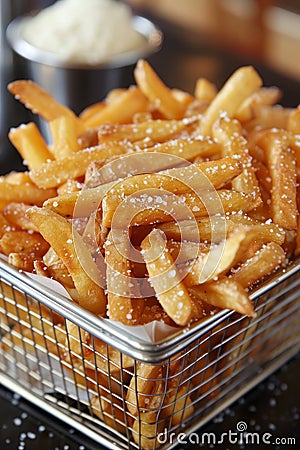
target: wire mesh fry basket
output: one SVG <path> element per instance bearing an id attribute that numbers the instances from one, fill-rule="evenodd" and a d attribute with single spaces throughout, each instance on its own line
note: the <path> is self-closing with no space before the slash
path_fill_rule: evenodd
<path id="1" fill-rule="evenodd" d="M 256 316 L 250 319 L 229 311 L 221 311 L 188 329 L 181 330 L 162 340 L 150 342 L 87 312 L 64 297 L 32 280 L 0 260 L 0 329 L 1 335 L 0 382 L 108 448 L 141 449 L 168 449 L 177 446 L 176 436 L 183 432 L 187 435 L 201 426 L 221 411 L 299 351 L 300 346 L 299 263 L 294 262 L 286 270 L 258 288 L 251 297 L 255 305 Z"/>

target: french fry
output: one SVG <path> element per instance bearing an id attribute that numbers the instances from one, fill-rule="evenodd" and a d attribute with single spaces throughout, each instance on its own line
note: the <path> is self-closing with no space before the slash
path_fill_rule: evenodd
<path id="1" fill-rule="evenodd" d="M 108 92 L 105 98 L 105 104 L 110 105 L 118 101 L 122 95 L 122 94 L 126 93 L 128 89 L 124 88 L 114 88 Z"/>
<path id="2" fill-rule="evenodd" d="M 85 129 L 84 133 L 80 134 L 77 141 L 80 148 L 81 149 L 83 149 L 97 146 L 98 144 L 98 132 L 97 128 L 90 128 L 86 130 Z"/>
<path id="3" fill-rule="evenodd" d="M 24 177 L 21 177 L 20 183 L 12 183 L 9 176 L 4 176 L 0 177 L 0 200 L 3 209 L 8 204 L 13 202 L 18 203 L 18 202 L 33 205 L 41 206 L 44 201 L 52 197 L 56 196 L 57 193 L 55 189 L 44 189 L 37 187 L 24 173 Z"/>
<path id="4" fill-rule="evenodd" d="M 127 325 L 138 325 L 142 316 L 144 304 L 144 299 L 140 298 L 140 293 L 134 291 L 131 287 L 134 283 L 129 280 L 132 275 L 129 254 L 129 244 L 124 233 L 117 233 L 111 231 L 108 235 L 105 244 L 105 254 L 107 285 L 108 318 L 121 322 Z"/>
<path id="5" fill-rule="evenodd" d="M 55 322 L 54 317 L 50 315 L 48 309 L 40 309 L 36 304 L 36 310 L 32 307 L 28 312 L 25 319 L 23 319 L 23 323 L 18 321 L 13 327 L 11 331 L 4 341 L 5 349 L 8 352 L 14 352 L 16 347 L 18 347 L 32 354 L 36 354 L 37 349 L 41 348 L 44 352 L 51 353 L 58 356 L 63 351 L 66 332 L 63 324 L 59 322 Z"/>
<path id="6" fill-rule="evenodd" d="M 91 405 L 91 411 L 111 428 L 115 429 L 121 433 L 125 434 L 126 430 L 124 423 L 128 422 L 128 418 L 124 415 L 126 414 L 123 408 L 123 404 L 119 397 L 106 392 L 102 389 L 100 397 L 96 395 L 91 398 L 90 407 Z"/>
<path id="7" fill-rule="evenodd" d="M 152 286 L 153 286 L 159 301 L 170 317 L 179 325 L 186 325 L 191 319 L 193 315 L 193 304 L 186 287 L 181 281 L 174 264 L 172 258 L 166 248 L 164 238 L 159 230 L 155 229 L 143 240 L 141 246 Z"/>
<path id="8" fill-rule="evenodd" d="M 84 175 L 87 168 L 90 163 L 95 160 L 100 160 L 109 156 L 124 153 L 124 147 L 119 145 L 104 145 L 86 149 L 72 153 L 59 160 L 57 160 L 42 164 L 39 168 L 30 171 L 30 177 L 34 183 L 42 189 L 55 188 L 61 185 L 70 179 L 75 179 Z"/>
<path id="9" fill-rule="evenodd" d="M 254 235 L 256 239 L 264 241 L 266 243 L 272 241 L 282 245 L 285 239 L 285 231 L 276 224 L 265 222 L 261 222 L 243 214 L 227 214 L 224 216 L 217 216 L 203 217 L 194 221 L 170 222 L 160 224 L 156 227 L 163 231 L 169 240 L 182 241 L 186 240 L 196 242 L 200 242 L 208 243 L 212 242 L 216 244 L 220 242 L 227 237 L 229 233 L 233 232 L 237 226 L 242 225 L 246 227 L 247 231 L 247 235 L 244 241 L 248 239 L 249 234 Z"/>
<path id="10" fill-rule="evenodd" d="M 158 440 L 158 435 L 163 429 L 165 425 L 165 420 L 158 417 L 158 411 L 148 411 L 146 412 L 141 412 L 138 418 L 135 419 L 132 429 L 132 433 L 133 439 L 137 445 L 146 450 L 153 450 L 159 445 Z"/>
<path id="11" fill-rule="evenodd" d="M 83 183 L 80 182 L 76 180 L 70 179 L 71 180 L 67 180 L 64 184 L 60 185 L 57 189 L 57 194 L 60 196 L 74 192 L 76 192 L 81 191 L 83 187 Z"/>
<path id="12" fill-rule="evenodd" d="M 288 131 L 289 131 L 295 135 L 299 135 L 300 133 L 300 108 L 298 105 L 298 107 L 292 110 L 289 116 L 288 121 L 287 127 Z"/>
<path id="13" fill-rule="evenodd" d="M 86 127 L 90 128 L 97 127 L 102 124 L 109 123 L 127 123 L 131 121 L 135 113 L 140 112 L 147 112 L 149 109 L 149 103 L 147 99 L 143 94 L 139 88 L 133 86 L 120 94 L 113 102 L 109 102 L 104 108 L 101 108 L 97 111 L 87 117 L 83 117 L 83 120 Z"/>
<path id="14" fill-rule="evenodd" d="M 25 271 L 28 272 L 33 272 L 34 266 L 34 261 L 36 261 L 37 255 L 35 254 L 29 254 L 25 252 L 10 252 L 8 255 L 8 263 L 13 266 L 19 270 Z"/>
<path id="15" fill-rule="evenodd" d="M 49 245 L 43 237 L 39 233 L 35 232 L 30 232 L 23 230 L 14 230 L 12 231 L 8 231 L 3 234 L 0 240 L 0 246 L 1 252 L 7 255 L 14 252 L 18 253 L 22 253 L 24 252 L 30 255 L 35 255 L 35 257 L 42 257 L 46 252 L 49 249 Z"/>
<path id="16" fill-rule="evenodd" d="M 99 339 L 95 338 L 88 332 L 80 328 L 71 321 L 67 320 L 66 323 L 67 334 L 66 339 L 66 345 L 69 356 L 75 363 L 79 359 L 81 363 L 84 359 L 85 368 L 96 372 L 94 376 L 106 377 L 110 376 L 112 379 L 121 380 L 126 378 L 126 371 L 132 371 L 133 359 L 129 356 L 120 352 L 116 348 L 105 343 Z"/>
<path id="17" fill-rule="evenodd" d="M 202 77 L 198 79 L 197 79 L 195 87 L 194 92 L 195 97 L 200 101 L 205 102 L 210 102 L 214 99 L 218 92 L 217 89 L 216 85 L 208 80 L 208 79 Z"/>
<path id="18" fill-rule="evenodd" d="M 205 135 L 209 135 L 214 122 L 219 118 L 220 114 L 226 112 L 228 117 L 232 117 L 246 99 L 261 87 L 262 81 L 260 77 L 253 67 L 249 66 L 245 66 L 236 70 L 227 81 L 212 101 L 206 111 L 201 121 L 200 128 L 201 132 Z"/>
<path id="19" fill-rule="evenodd" d="M 194 96 L 187 92 L 177 88 L 172 88 L 171 91 L 172 96 L 182 104 L 184 108 L 186 108 L 194 102 Z"/>
<path id="20" fill-rule="evenodd" d="M 152 152 L 151 153 L 134 151 L 134 152 L 126 154 L 113 156 L 105 160 L 92 162 L 87 169 L 85 176 L 85 183 L 84 188 L 87 189 L 99 186 L 114 181 L 120 181 L 128 177 L 128 173 L 134 176 L 149 172 L 154 173 L 175 166 L 180 166 L 182 162 L 181 158 L 169 157 L 169 154 Z"/>
<path id="21" fill-rule="evenodd" d="M 253 257 L 242 264 L 230 274 L 231 278 L 236 281 L 245 288 L 249 288 L 260 281 L 283 265 L 286 261 L 286 256 L 284 251 L 281 246 L 273 242 L 270 242 L 262 247 Z"/>
<path id="22" fill-rule="evenodd" d="M 84 240 L 90 248 L 90 250 L 95 259 L 97 259 L 97 254 L 99 254 L 99 250 L 104 256 L 104 247 L 109 231 L 110 230 L 103 226 L 102 221 L 102 213 L 100 209 L 91 214 L 82 232 L 82 236 Z"/>
<path id="23" fill-rule="evenodd" d="M 234 157 L 230 157 L 219 160 L 216 162 L 206 162 L 180 169 L 173 169 L 155 174 L 142 174 L 134 175 L 135 165 L 140 170 L 150 164 L 153 170 L 158 169 L 164 164 L 168 165 L 169 157 L 152 158 L 144 155 L 137 159 L 134 158 L 131 173 L 133 172 L 133 176 L 129 177 L 117 182 L 109 182 L 105 184 L 101 184 L 95 188 L 85 189 L 77 193 L 73 192 L 50 199 L 43 204 L 48 208 L 52 209 L 64 216 L 88 216 L 98 208 L 103 198 L 107 193 L 111 197 L 120 194 L 123 198 L 134 193 L 139 190 L 147 188 L 171 189 L 171 192 L 185 192 L 193 188 L 196 190 L 206 183 L 209 188 L 211 183 L 218 187 L 222 186 L 240 173 L 242 169 L 239 159 Z M 124 170 L 131 168 L 130 159 L 133 156 L 128 155 L 121 159 L 115 161 L 117 170 L 113 177 L 117 180 L 124 177 Z M 109 175 L 113 172 L 114 165 L 109 165 L 108 169 Z M 101 179 L 105 182 L 105 169 L 103 169 Z M 120 200 L 116 200 L 118 204 Z"/>
<path id="24" fill-rule="evenodd" d="M 6 205 L 8 203 L 4 200 L 0 198 L 0 210 L 1 212 Z"/>
<path id="25" fill-rule="evenodd" d="M 206 183 L 209 187 L 212 185 L 217 189 L 225 185 L 235 177 L 241 173 L 242 169 L 242 165 L 239 159 L 233 156 L 220 159 L 216 161 L 210 161 L 187 166 L 182 168 L 174 168 L 156 173 L 148 174 L 134 175 L 121 181 L 109 190 L 109 195 L 130 195 L 136 192 L 145 189 L 159 189 L 177 194 L 188 192 L 195 190 L 197 196 L 197 192 L 204 188 Z"/>
<path id="26" fill-rule="evenodd" d="M 270 128 L 287 129 L 289 121 L 290 114 L 292 113 L 292 108 L 285 108 L 280 105 L 271 106 L 267 105 L 254 105 L 253 110 L 254 118 L 245 124 L 245 128 L 249 131 L 256 127 L 266 128 Z"/>
<path id="27" fill-rule="evenodd" d="M 300 177 L 300 147 L 299 143 L 300 127 L 300 108 L 299 106 L 296 108 L 291 112 L 289 121 L 287 127 L 287 129 L 289 133 L 289 137 L 291 141 L 291 147 L 295 153 L 296 159 L 296 166 L 297 180 L 299 183 Z M 299 205 L 298 208 L 299 210 Z"/>
<path id="28" fill-rule="evenodd" d="M 14 226 L 7 220 L 5 216 L 4 216 L 2 211 L 0 211 L 0 238 L 2 237 L 5 232 L 10 231 L 14 229 Z"/>
<path id="29" fill-rule="evenodd" d="M 192 117 L 180 120 L 170 119 L 171 120 L 154 119 L 135 124 L 130 123 L 128 124 L 106 124 L 98 128 L 99 143 L 110 141 L 122 141 L 125 139 L 131 142 L 136 142 L 141 141 L 146 138 L 150 138 L 156 142 L 164 142 L 172 138 L 179 137 L 182 132 L 195 128 L 198 118 L 199 117 Z"/>
<path id="30" fill-rule="evenodd" d="M 175 156 L 183 158 L 188 161 L 193 161 L 195 158 L 200 156 L 204 158 L 211 157 L 220 153 L 220 145 L 216 142 L 210 139 L 204 138 L 202 139 L 196 139 L 191 141 L 184 139 L 174 139 L 145 148 L 145 152 L 154 152 L 171 154 Z"/>
<path id="31" fill-rule="evenodd" d="M 34 268 L 34 271 L 37 275 L 42 276 L 48 278 L 50 278 L 47 266 L 42 259 L 38 260 L 34 260 L 33 264 Z M 47 253 L 43 256 L 45 257 L 45 256 Z"/>
<path id="32" fill-rule="evenodd" d="M 17 185 L 19 186 L 31 181 L 28 172 L 17 172 L 13 171 L 8 173 L 3 177 L 9 183 L 13 185 Z"/>
<path id="33" fill-rule="evenodd" d="M 68 115 L 63 115 L 56 118 L 49 122 L 49 128 L 51 133 L 52 141 L 52 145 L 51 150 L 53 154 L 55 159 L 61 159 L 70 154 L 79 150 L 79 144 L 77 140 L 77 136 L 75 124 L 73 119 Z M 38 167 L 30 167 L 33 168 L 39 168 Z"/>
<path id="34" fill-rule="evenodd" d="M 171 422 L 173 426 L 178 426 L 194 413 L 194 406 L 189 394 L 187 385 L 183 385 L 168 392 L 167 396 L 163 410 L 163 416 L 167 418 L 171 418 Z"/>
<path id="35" fill-rule="evenodd" d="M 20 101 L 28 108 L 35 113 L 37 113 L 47 121 L 50 121 L 60 116 L 66 115 L 72 118 L 75 123 L 78 135 L 83 132 L 85 128 L 82 121 L 67 107 L 59 103 L 48 93 L 37 84 L 30 80 L 16 80 L 8 84 L 8 90 Z"/>
<path id="36" fill-rule="evenodd" d="M 257 179 L 258 180 L 262 196 L 263 197 L 265 198 L 266 196 L 270 197 L 269 193 L 270 194 L 272 186 L 272 181 L 270 177 L 269 171 L 265 163 L 265 162 L 258 161 L 256 158 L 252 163 L 254 168 Z"/>
<path id="37" fill-rule="evenodd" d="M 128 173 L 134 176 L 146 173 L 153 173 L 167 169 L 174 166 L 180 166 L 183 162 L 181 158 L 177 158 L 175 154 L 173 159 L 168 153 L 144 152 L 136 152 L 134 151 L 131 153 L 116 155 L 101 161 L 93 161 L 88 167 L 85 176 L 85 183 L 84 188 L 87 189 L 99 186 L 112 181 L 120 181 L 128 177 Z"/>
<path id="38" fill-rule="evenodd" d="M 142 315 L 140 319 L 141 324 L 145 325 L 154 321 L 159 321 L 164 323 L 173 327 L 177 326 L 173 320 L 171 319 L 155 297 L 149 297 L 149 296 L 144 299 L 144 306 Z M 146 295 L 148 294 L 146 291 Z"/>
<path id="39" fill-rule="evenodd" d="M 296 246 L 294 252 L 297 257 L 300 253 L 300 216 L 298 216 L 298 225 L 296 239 Z"/>
<path id="40" fill-rule="evenodd" d="M 206 243 L 198 242 L 192 242 L 184 240 L 182 242 L 172 241 L 167 241 L 166 246 L 177 266 L 178 265 L 190 261 L 198 257 L 198 255 L 204 252 L 208 251 L 208 246 Z"/>
<path id="41" fill-rule="evenodd" d="M 189 117 L 198 116 L 198 117 L 202 116 L 205 112 L 208 106 L 208 102 L 195 99 L 194 102 L 193 102 L 187 106 L 185 114 L 185 117 Z M 199 136 L 203 136 L 202 134 Z"/>
<path id="42" fill-rule="evenodd" d="M 259 140 L 259 144 L 265 151 L 267 165 L 272 182 L 271 197 L 271 211 L 273 220 L 280 226 L 287 229 L 297 229 L 297 218 L 298 212 L 296 198 L 296 171 L 295 156 L 290 144 L 287 132 L 281 131 L 268 130 Z"/>
<path id="43" fill-rule="evenodd" d="M 286 243 L 286 237 L 287 233 L 282 229 L 273 223 L 260 223 L 254 220 L 253 220 L 252 224 L 250 220 L 248 226 L 245 222 L 245 227 L 246 235 L 241 244 L 239 249 L 236 254 L 235 263 L 240 263 L 250 258 L 265 244 L 272 242 L 276 243 L 282 246 Z"/>
<path id="44" fill-rule="evenodd" d="M 20 202 L 10 202 L 3 210 L 3 215 L 9 222 L 12 226 L 26 230 L 38 231 L 34 224 L 30 221 L 27 215 L 27 210 L 33 205 L 28 205 L 24 203 Z"/>
<path id="45" fill-rule="evenodd" d="M 253 193 L 258 197 L 260 194 L 259 185 L 256 176 L 255 171 L 252 165 L 251 160 L 247 146 L 247 142 L 242 133 L 242 129 L 241 125 L 238 121 L 222 117 L 216 121 L 213 127 L 213 133 L 223 147 L 223 156 L 228 155 L 239 155 L 244 162 L 244 166 L 243 173 L 232 181 L 232 186 L 234 190 L 249 194 Z"/>
<path id="46" fill-rule="evenodd" d="M 61 262 L 60 258 L 57 255 L 51 246 L 50 247 L 48 251 L 47 251 L 43 257 L 43 262 L 48 266 L 52 264 L 54 264 L 58 262 Z"/>
<path id="47" fill-rule="evenodd" d="M 216 244 L 224 240 L 228 233 L 234 229 L 236 225 L 230 219 L 231 215 L 223 216 L 215 216 L 203 217 L 196 220 L 190 220 L 174 222 L 167 222 L 156 225 L 158 226 L 156 227 L 164 232 L 168 240 L 172 240 L 180 242 L 184 241 L 210 243 L 212 242 Z"/>
<path id="48" fill-rule="evenodd" d="M 126 405 L 128 410 L 132 415 L 137 416 L 140 410 L 151 410 L 151 408 L 156 408 L 162 403 L 163 399 L 164 381 L 162 377 L 162 369 L 161 365 L 153 365 L 141 362 L 137 366 L 135 377 L 133 376 L 129 385 L 126 397 Z"/>
<path id="49" fill-rule="evenodd" d="M 245 122 L 249 121 L 254 118 L 255 114 L 255 105 L 273 105 L 281 99 L 282 93 L 278 87 L 273 86 L 271 87 L 263 87 L 261 88 L 245 100 L 233 117 L 237 118 L 241 122 Z"/>
<path id="50" fill-rule="evenodd" d="M 11 142 L 15 147 L 23 158 L 24 162 L 28 167 L 30 169 L 36 169 L 42 164 L 53 159 L 51 152 L 49 150 L 47 145 L 37 127 L 35 123 L 31 122 L 30 123 L 21 125 L 17 128 L 11 129 L 9 133 L 9 138 Z"/>
<path id="51" fill-rule="evenodd" d="M 48 209 L 55 211 L 58 214 L 65 217 L 88 217 L 99 208 L 101 207 L 101 203 L 104 197 L 110 189 L 114 186 L 115 182 L 111 182 L 93 188 L 80 190 L 80 192 L 74 191 L 70 193 L 51 198 L 45 201 L 43 206 Z"/>
<path id="52" fill-rule="evenodd" d="M 245 238 L 246 234 L 245 230 L 236 228 L 238 229 L 231 233 L 226 240 L 216 245 L 199 255 L 191 264 L 184 282 L 188 287 L 205 283 L 215 278 L 221 274 L 229 270 L 232 266 L 242 242 Z M 184 270 L 186 273 L 186 268 Z"/>
<path id="53" fill-rule="evenodd" d="M 73 279 L 74 283 L 79 295 L 79 303 L 86 309 L 96 314 L 104 315 L 106 311 L 106 300 L 99 276 L 98 270 L 80 235 L 73 229 L 72 225 L 59 215 L 47 209 L 33 207 L 27 212 L 30 218 L 39 230 L 42 235 L 66 266 Z"/>
<path id="54" fill-rule="evenodd" d="M 104 184 L 102 172 L 103 168 L 105 164 L 105 160 L 95 160 L 97 161 L 92 161 L 88 166 L 85 173 L 84 180 L 84 184 L 85 188 L 93 188 L 98 186 L 102 184 Z M 113 181 L 111 180 L 107 180 L 107 182 L 109 181 Z M 122 158 L 122 156 L 119 157 Z M 67 193 L 69 192 L 64 192 Z"/>
<path id="55" fill-rule="evenodd" d="M 191 287 L 189 290 L 195 297 L 209 304 L 221 309 L 228 309 L 236 311 L 241 314 L 248 316 L 253 317 L 254 313 L 254 309 L 248 295 L 243 287 L 238 282 L 231 278 L 221 276 L 215 281 L 207 282 L 201 285 Z"/>
<path id="56" fill-rule="evenodd" d="M 124 199 L 122 195 L 112 195 L 108 192 L 104 197 L 102 203 L 103 221 L 104 227 L 110 227 L 123 228 L 129 225 L 133 226 L 154 224 L 171 221 L 180 221 L 203 217 L 210 215 L 229 213 L 237 213 L 241 211 L 248 212 L 258 207 L 261 203 L 261 198 L 251 194 L 246 194 L 232 190 L 222 189 L 212 193 L 208 192 L 199 198 L 189 193 L 175 196 L 171 194 L 162 194 L 159 189 L 155 190 L 153 189 L 151 193 L 151 201 L 147 200 L 147 195 L 139 194 L 130 196 Z"/>
<path id="57" fill-rule="evenodd" d="M 106 106 L 106 102 L 102 101 L 101 101 L 94 103 L 86 107 L 80 112 L 79 116 L 82 121 L 85 122 L 98 113 L 103 110 Z"/>
<path id="58" fill-rule="evenodd" d="M 74 283 L 72 278 L 66 267 L 62 261 L 58 260 L 58 261 L 52 263 L 48 266 L 46 266 L 49 277 L 54 279 L 61 283 L 67 290 L 69 289 L 73 289 L 74 287 Z"/>
<path id="59" fill-rule="evenodd" d="M 282 245 L 286 245 L 286 233 L 280 231 L 276 234 L 276 226 L 259 224 L 250 226 L 240 226 L 232 221 L 229 224 L 232 228 L 228 231 L 227 223 L 223 220 L 220 225 L 217 236 L 210 235 L 208 239 L 203 242 L 199 242 L 200 234 L 196 232 L 201 228 L 194 225 L 194 242 L 187 241 L 188 236 L 183 234 L 175 241 L 168 241 L 167 246 L 176 262 L 176 265 L 185 264 L 195 258 L 194 265 L 187 280 L 194 280 L 196 285 L 199 281 L 204 282 L 206 276 L 211 276 L 215 277 L 225 270 L 223 264 L 228 264 L 227 268 L 231 265 L 233 266 L 246 260 L 253 256 L 264 244 L 271 242 L 276 242 Z M 167 223 L 159 227 L 163 231 L 165 228 L 168 232 Z M 207 224 L 213 226 L 213 222 L 207 220 Z M 213 242 L 211 246 L 207 244 Z"/>
<path id="60" fill-rule="evenodd" d="M 162 114 L 168 119 L 179 119 L 183 117 L 185 109 L 185 105 L 178 101 L 172 93 L 154 71 L 147 61 L 143 60 L 139 60 L 134 71 L 135 81 L 145 95 Z"/>

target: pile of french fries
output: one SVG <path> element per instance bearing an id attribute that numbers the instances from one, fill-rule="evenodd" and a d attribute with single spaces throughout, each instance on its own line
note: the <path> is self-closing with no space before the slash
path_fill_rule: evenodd
<path id="1" fill-rule="evenodd" d="M 300 199 L 299 181 L 300 171 L 300 108 L 287 108 L 280 106 L 281 90 L 277 87 L 264 87 L 262 79 L 252 66 L 237 69 L 219 90 L 208 79 L 198 78 L 193 94 L 166 86 L 146 60 L 139 60 L 134 71 L 136 84 L 126 89 L 115 89 L 102 101 L 89 106 L 78 116 L 62 105 L 32 81 L 20 79 L 9 84 L 8 90 L 28 108 L 48 122 L 52 141 L 47 143 L 34 122 L 23 124 L 10 130 L 9 138 L 22 157 L 27 170 L 21 173 L 12 172 L 0 178 L 0 250 L 16 268 L 54 279 L 61 283 L 75 302 L 96 315 L 133 326 L 158 320 L 175 327 L 186 327 L 221 309 L 229 309 L 251 318 L 255 313 L 249 294 L 252 289 L 276 271 L 284 268 L 300 251 L 299 211 Z M 162 382 L 154 385 L 148 380 L 162 377 L 162 367 L 140 364 L 138 370 L 142 386 L 131 386 L 135 378 L 128 382 L 128 411 L 136 420 L 133 425 L 133 436 L 140 436 L 137 430 L 141 423 L 139 415 L 149 415 L 149 422 L 161 396 L 152 393 L 166 388 Z M 176 379 L 174 375 L 164 407 L 167 414 L 169 403 L 173 405 Z M 71 324 L 68 331 L 75 348 L 83 339 Z M 97 405 L 99 398 L 95 397 L 92 410 L 103 418 L 102 406 Z M 192 414 L 194 408 L 188 404 L 185 410 L 187 415 Z M 149 426 L 145 432 L 149 438 L 154 429 Z M 104 399 L 105 407 L 112 408 L 111 403 Z M 152 448 L 145 440 L 141 447 Z M 174 421 L 178 418 L 175 409 L 173 413 Z M 181 388 L 184 393 L 187 385 L 183 383 Z M 136 389 L 144 395 L 136 395 Z"/>
<path id="2" fill-rule="evenodd" d="M 252 67 L 240 67 L 219 90 L 210 82 L 202 77 L 197 81 L 194 94 L 168 88 L 145 60 L 139 60 L 135 70 L 136 85 L 125 89 L 114 89 L 105 100 L 87 107 L 78 117 L 70 109 L 60 104 L 32 81 L 18 80 L 7 86 L 12 94 L 49 123 L 52 141 L 47 144 L 34 122 L 10 129 L 9 138 L 24 160 L 28 170 L 21 173 L 13 172 L 0 178 L 1 232 L 0 249 L 17 268 L 57 279 L 64 284 L 74 300 L 91 312 L 130 325 L 140 325 L 157 318 L 182 327 L 202 318 L 210 308 L 228 308 L 250 316 L 254 313 L 248 294 L 248 290 L 299 252 L 298 199 L 300 109 L 283 108 L 277 104 L 281 94 L 277 87 L 263 87 L 261 78 Z"/>

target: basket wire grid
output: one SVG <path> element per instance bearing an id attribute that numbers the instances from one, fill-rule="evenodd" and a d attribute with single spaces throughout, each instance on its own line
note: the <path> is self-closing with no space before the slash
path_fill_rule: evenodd
<path id="1" fill-rule="evenodd" d="M 276 276 L 253 294 L 256 316 L 250 319 L 228 311 L 218 313 L 187 331 L 181 331 L 162 342 L 154 343 L 144 343 L 119 330 L 110 329 L 102 319 L 91 317 L 80 308 L 57 294 L 53 294 L 1 262 L 0 271 L 0 331 L 1 335 L 0 354 L 0 382 L 108 448 L 141 449 L 167 449 L 175 447 L 178 442 L 173 437 L 183 432 L 187 435 L 201 426 L 299 351 L 300 345 L 300 325 L 299 292 L 300 280 L 297 262 L 282 274 Z"/>

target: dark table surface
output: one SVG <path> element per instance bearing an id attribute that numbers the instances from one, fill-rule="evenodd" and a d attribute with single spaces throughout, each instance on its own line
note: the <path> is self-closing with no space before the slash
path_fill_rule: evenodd
<path id="1" fill-rule="evenodd" d="M 299 386 L 300 364 L 300 354 L 287 363 L 206 425 L 186 439 L 186 443 L 179 445 L 178 449 L 187 450 L 194 449 L 201 446 L 195 443 L 198 437 L 200 443 L 204 433 L 212 433 L 216 438 L 216 443 L 207 444 L 207 439 L 203 439 L 203 448 L 213 448 L 222 450 L 247 449 L 254 450 L 263 448 L 276 450 L 285 448 L 296 449 L 300 447 L 300 391 Z M 103 449 L 101 445 L 88 440 L 87 438 L 46 413 L 33 406 L 22 398 L 0 385 L 0 449 L 16 450 L 86 450 Z M 239 443 L 234 443 L 237 436 L 233 434 L 243 426 L 253 437 L 253 444 L 241 439 L 239 432 Z"/>
<path id="2" fill-rule="evenodd" d="M 219 442 L 215 444 L 205 444 L 202 448 L 217 448 L 222 449 L 248 448 L 252 449 L 269 448 L 277 449 L 286 448 L 300 448 L 300 391 L 299 387 L 300 371 L 300 356 L 296 356 L 255 388 L 198 431 L 199 436 L 204 433 L 214 433 Z M 191 36 L 185 38 L 179 30 L 168 29 L 167 24 L 163 24 L 166 35 L 163 50 L 150 60 L 160 75 L 170 87 L 178 87 L 191 91 L 197 78 L 201 75 L 210 79 L 220 86 L 237 67 L 244 64 L 253 64 L 263 77 L 265 85 L 276 85 L 282 87 L 283 95 L 282 104 L 289 106 L 296 106 L 300 98 L 300 83 L 268 68 L 261 62 L 212 48 L 206 40 L 203 41 L 198 37 L 193 40 Z M 103 448 L 36 407 L 0 385 L 0 449 L 59 450 L 92 449 Z M 257 433 L 260 443 L 251 444 L 240 441 L 237 445 L 228 439 L 230 431 L 235 432 L 242 421 L 248 432 Z M 15 164 L 19 165 L 19 160 L 13 160 L 13 153 L 2 160 L 13 169 Z M 196 448 L 200 446 L 189 442 L 178 447 L 183 449 Z M 262 444 L 263 435 L 269 443 Z M 7 144 L 2 143 L 2 153 Z"/>

